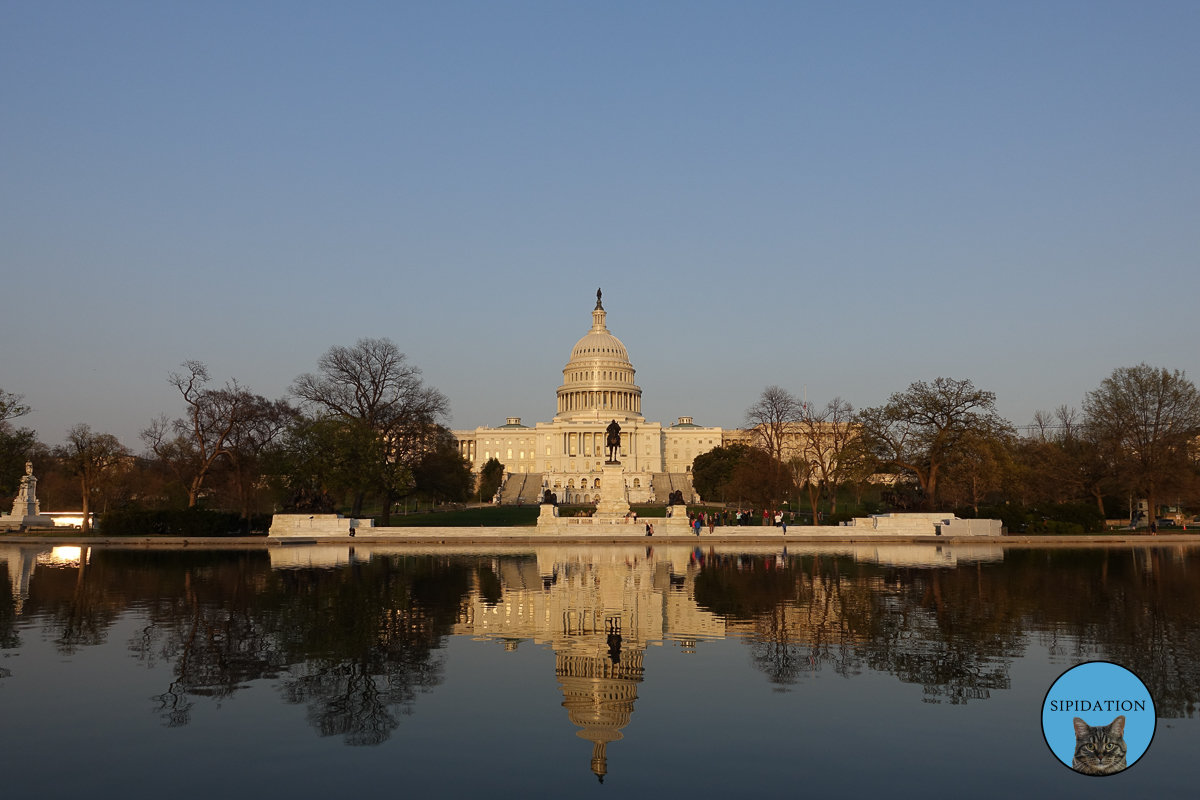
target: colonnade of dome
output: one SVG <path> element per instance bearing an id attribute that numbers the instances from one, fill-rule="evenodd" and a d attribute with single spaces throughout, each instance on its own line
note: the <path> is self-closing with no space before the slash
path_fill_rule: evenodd
<path id="1" fill-rule="evenodd" d="M 557 418 L 570 418 L 577 415 L 594 415 L 598 411 L 611 418 L 633 417 L 641 415 L 641 389 L 634 382 L 636 372 L 621 341 L 607 330 L 605 319 L 606 314 L 599 297 L 593 313 L 593 326 L 576 344 L 563 371 L 563 383 L 557 391 Z"/>

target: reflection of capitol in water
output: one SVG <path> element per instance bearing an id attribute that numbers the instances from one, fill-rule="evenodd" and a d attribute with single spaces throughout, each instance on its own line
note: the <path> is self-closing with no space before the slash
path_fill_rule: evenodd
<path id="1" fill-rule="evenodd" d="M 556 653 L 555 671 L 569 718 L 579 729 L 576 735 L 593 743 L 591 770 L 602 780 L 607 771 L 606 746 L 622 738 L 621 730 L 629 723 L 643 675 L 645 649 L 668 639 L 720 638 L 726 634 L 723 619 L 696 606 L 692 585 L 699 568 L 689 547 L 605 548 L 539 547 L 532 557 L 494 560 L 492 568 L 501 581 L 499 597 L 476 583 L 454 632 L 477 639 L 501 641 L 510 650 L 523 638 L 551 647 Z"/>
<path id="2" fill-rule="evenodd" d="M 993 543 L 963 545 L 813 545 L 798 547 L 755 545 L 666 546 L 628 545 L 493 546 L 489 545 L 275 546 L 266 549 L 273 570 L 329 570 L 361 564 L 380 558 L 424 556 L 464 560 L 474 572 L 463 574 L 461 601 L 445 610 L 449 632 L 514 650 L 525 640 L 552 649 L 562 704 L 579 737 L 592 742 L 591 769 L 602 781 L 607 771 L 607 746 L 624 738 L 622 732 L 630 722 L 644 674 L 646 650 L 671 640 L 692 653 L 699 642 L 734 636 L 754 641 L 862 643 L 871 635 L 860 622 L 865 602 L 872 592 L 890 592 L 883 575 L 867 577 L 869 585 L 823 574 L 812 565 L 827 559 L 864 562 L 904 568 L 952 567 L 962 563 L 1003 560 L 1003 548 Z M 35 571 L 43 568 L 80 567 L 78 586 L 98 547 L 0 544 L 0 564 L 4 564 L 17 616 L 25 609 Z M 789 588 L 768 614 L 730 617 L 705 609 L 697 600 L 697 589 L 711 603 L 722 580 L 749 580 L 750 594 L 775 571 L 786 569 Z M 810 564 L 809 569 L 793 569 L 800 556 Z"/>
<path id="3" fill-rule="evenodd" d="M 480 641 L 493 641 L 512 651 L 525 639 L 550 648 L 556 653 L 555 673 L 570 721 L 579 728 L 576 735 L 593 743 L 591 770 L 602 780 L 607 771 L 607 744 L 623 739 L 622 730 L 629 724 L 644 671 L 646 648 L 677 640 L 690 653 L 698 642 L 734 636 L 757 636 L 753 622 L 730 620 L 699 607 L 694 592 L 701 563 L 717 557 L 765 559 L 780 565 L 797 556 L 834 557 L 898 567 L 951 567 L 963 562 L 996 561 L 1003 559 L 1003 549 L 993 543 L 961 546 L 888 545 L 783 547 L 740 545 L 694 548 L 683 546 L 583 546 L 491 547 L 447 546 L 432 548 L 392 546 L 347 548 L 342 546 L 277 548 L 271 551 L 272 565 L 279 569 L 342 565 L 376 556 L 424 553 L 471 555 L 490 561 L 490 570 L 478 571 L 453 632 Z M 809 603 L 785 606 L 777 623 L 788 640 L 821 641 L 835 628 L 846 634 L 836 603 L 829 603 L 828 588 L 815 581 Z"/>

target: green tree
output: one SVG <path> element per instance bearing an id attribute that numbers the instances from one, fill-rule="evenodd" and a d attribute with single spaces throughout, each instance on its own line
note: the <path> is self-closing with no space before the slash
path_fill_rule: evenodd
<path id="1" fill-rule="evenodd" d="M 8 496 L 15 495 L 21 478 L 24 474 L 24 466 L 30 451 L 37 441 L 36 432 L 27 428 L 17 428 L 9 421 L 30 413 L 32 409 L 23 403 L 24 396 L 0 390 L 0 494 Z"/>
<path id="2" fill-rule="evenodd" d="M 473 478 L 469 462 L 463 458 L 456 439 L 449 430 L 439 427 L 430 445 L 421 456 L 413 470 L 413 489 L 433 499 L 448 502 L 464 502 L 469 499 L 473 486 Z"/>
<path id="3" fill-rule="evenodd" d="M 478 492 L 480 499 L 486 502 L 491 500 L 499 488 L 503 480 L 504 472 L 504 465 L 493 456 L 482 467 L 479 480 L 479 488 Z"/>
<path id="4" fill-rule="evenodd" d="M 384 466 L 379 438 L 373 429 L 359 421 L 335 417 L 307 418 L 298 416 L 289 428 L 280 447 L 267 453 L 264 471 L 271 476 L 270 482 L 284 501 L 285 508 L 295 506 L 297 502 L 307 504 L 322 498 L 332 498 L 347 492 L 357 494 L 380 484 L 385 476 L 376 473 Z"/>
<path id="5" fill-rule="evenodd" d="M 1110 448 L 1116 455 L 1116 465 L 1119 481 L 1128 491 L 1146 497 L 1151 514 L 1157 515 L 1159 498 L 1166 492 L 1184 488 L 1194 476 L 1191 463 L 1192 449 L 1200 433 L 1200 394 L 1183 372 L 1143 365 L 1117 368 L 1097 389 L 1086 394 L 1084 405 L 1085 423 L 1097 441 Z"/>
<path id="6" fill-rule="evenodd" d="M 730 484 L 737 466 L 745 459 L 749 448 L 745 443 L 734 442 L 713 449 L 696 457 L 692 467 L 693 485 L 696 491 L 704 500 L 711 502 L 719 500 L 724 501 L 728 498 Z"/>

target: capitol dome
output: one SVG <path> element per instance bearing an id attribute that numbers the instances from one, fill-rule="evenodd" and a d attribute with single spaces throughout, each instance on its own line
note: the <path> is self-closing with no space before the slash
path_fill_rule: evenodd
<path id="1" fill-rule="evenodd" d="M 640 416 L 641 390 L 634 382 L 636 372 L 630 362 L 626 348 L 606 327 L 606 315 L 598 290 L 592 328 L 574 345 L 569 360 L 563 370 L 563 383 L 558 390 L 557 416 L 564 419 L 576 416 L 623 418 Z"/>

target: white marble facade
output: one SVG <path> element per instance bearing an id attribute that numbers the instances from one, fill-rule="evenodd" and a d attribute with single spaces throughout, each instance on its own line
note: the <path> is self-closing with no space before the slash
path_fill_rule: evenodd
<path id="1" fill-rule="evenodd" d="M 525 426 L 519 417 L 509 417 L 503 426 L 454 431 L 462 453 L 477 475 L 490 458 L 498 459 L 509 474 L 537 474 L 536 484 L 554 491 L 562 502 L 594 502 L 602 485 L 606 427 L 615 419 L 621 427 L 621 461 L 629 502 L 649 502 L 653 496 L 654 474 L 677 474 L 676 484 L 690 484 L 690 471 L 695 457 L 722 444 L 723 429 L 695 425 L 690 417 L 681 417 L 671 426 L 648 421 L 641 415 L 642 389 L 635 383 L 636 371 L 622 342 L 607 329 L 605 312 L 598 294 L 591 327 L 573 347 L 556 394 L 556 413 L 551 421 Z"/>

